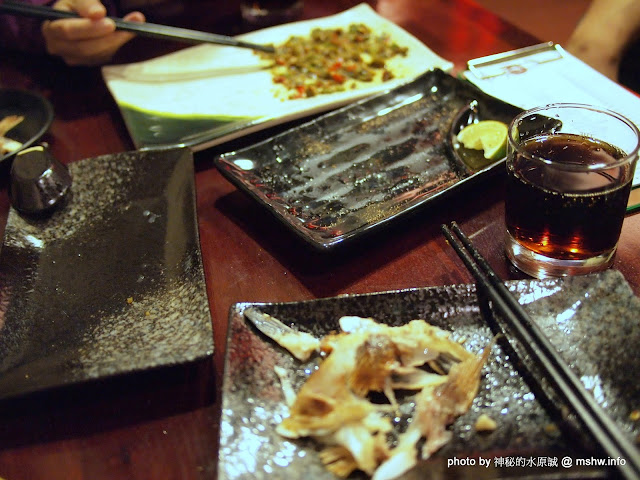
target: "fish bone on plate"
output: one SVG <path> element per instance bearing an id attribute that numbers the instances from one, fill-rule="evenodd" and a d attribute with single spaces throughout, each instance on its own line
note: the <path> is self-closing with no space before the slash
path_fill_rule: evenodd
<path id="1" fill-rule="evenodd" d="M 237 304 L 231 308 L 224 378 L 219 461 L 220 479 L 337 478 L 324 468 L 319 456 L 321 448 L 312 440 L 282 438 L 275 429 L 289 414 L 278 368 L 288 372 L 287 380 L 297 391 L 317 364 L 313 361 L 301 362 L 254 327 L 245 317 L 245 310 L 252 307 L 277 318 L 286 324 L 317 337 L 339 330 L 338 319 L 344 315 L 370 316 L 389 325 L 402 325 L 418 317 L 451 332 L 452 339 L 463 340 L 465 349 L 476 353 L 490 343 L 493 335 L 482 317 L 473 285 L 453 285 L 338 297 L 291 303 Z M 640 427 L 632 415 L 640 400 L 640 387 L 636 381 L 640 368 L 640 360 L 636 346 L 640 340 L 640 331 L 636 314 L 640 302 L 618 271 L 608 271 L 600 274 L 566 279 L 514 281 L 508 286 L 603 407 L 625 434 L 634 440 L 640 432 Z M 400 477 L 404 479 L 449 478 L 456 470 L 446 468 L 449 459 L 481 456 L 491 460 L 491 468 L 483 470 L 483 478 L 510 478 L 522 476 L 565 478 L 582 474 L 604 476 L 604 472 L 529 464 L 531 467 L 495 468 L 494 457 L 560 459 L 564 451 L 576 458 L 592 455 L 563 433 L 564 428 L 548 405 L 531 389 L 499 342 L 494 346 L 481 375 L 480 389 L 469 410 L 451 424 L 452 439 L 431 457 Z M 474 425 L 482 413 L 495 420 L 497 427 L 493 432 L 476 432 Z M 366 478 L 355 472 L 350 478 Z"/>

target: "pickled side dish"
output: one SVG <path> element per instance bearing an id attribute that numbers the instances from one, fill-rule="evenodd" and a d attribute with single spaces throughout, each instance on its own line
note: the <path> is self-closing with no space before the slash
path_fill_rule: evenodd
<path id="1" fill-rule="evenodd" d="M 273 82 L 286 88 L 289 99 L 305 98 L 357 88 L 358 83 L 384 82 L 393 79 L 394 75 L 387 65 L 390 59 L 397 56 L 406 56 L 409 48 L 398 45 L 387 33 L 375 34 L 366 24 L 354 23 L 345 28 L 313 29 L 309 37 L 292 36 L 283 44 L 275 47 L 275 53 L 255 52 L 263 58 L 272 61 L 271 69 Z"/>
<path id="2" fill-rule="evenodd" d="M 0 155 L 4 155 L 22 148 L 22 143 L 4 136 L 7 132 L 16 126 L 24 120 L 24 116 L 14 115 L 9 115 L 0 119 Z"/>

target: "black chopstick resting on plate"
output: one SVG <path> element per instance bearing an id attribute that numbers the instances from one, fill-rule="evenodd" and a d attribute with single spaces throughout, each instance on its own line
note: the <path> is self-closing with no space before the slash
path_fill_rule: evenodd
<path id="1" fill-rule="evenodd" d="M 118 30 L 133 32 L 141 36 L 155 38 L 168 39 L 185 43 L 195 44 L 206 43 L 252 49 L 271 53 L 275 51 L 274 47 L 246 42 L 227 36 L 187 29 L 150 23 L 129 22 L 115 17 L 110 17 L 114 22 Z M 74 12 L 60 10 L 45 6 L 32 5 L 20 2 L 6 0 L 0 4 L 0 13 L 26 16 L 50 20 L 80 17 Z"/>
<path id="2" fill-rule="evenodd" d="M 529 354 L 546 376 L 546 378 L 571 409 L 609 458 L 626 460 L 623 465 L 613 462 L 624 479 L 640 479 L 640 452 L 601 408 L 592 396 L 586 390 L 567 364 L 560 356 L 540 328 L 534 323 L 503 282 L 454 221 L 450 226 L 442 225 L 443 233 L 462 261 L 492 302 L 493 306 L 502 316 L 506 324 L 518 335 L 523 347 L 527 348 Z M 509 339 L 509 335 L 502 326 L 498 325 L 505 337 Z"/>

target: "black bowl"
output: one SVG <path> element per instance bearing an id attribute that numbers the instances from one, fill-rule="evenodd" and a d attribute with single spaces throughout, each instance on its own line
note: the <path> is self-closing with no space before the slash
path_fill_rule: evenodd
<path id="1" fill-rule="evenodd" d="M 10 115 L 24 115 L 24 120 L 4 135 L 23 144 L 19 149 L 0 156 L 0 167 L 4 170 L 8 171 L 7 165 L 19 151 L 32 145 L 41 138 L 51 125 L 54 115 L 53 108 L 49 101 L 38 94 L 26 90 L 2 88 L 0 92 L 0 118 Z"/>

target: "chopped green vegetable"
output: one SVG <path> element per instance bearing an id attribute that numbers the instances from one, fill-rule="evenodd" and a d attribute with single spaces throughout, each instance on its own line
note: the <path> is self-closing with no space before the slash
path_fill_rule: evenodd
<path id="1" fill-rule="evenodd" d="M 338 28 L 326 29 L 316 28 L 312 30 L 310 37 L 292 36 L 283 44 L 277 47 L 275 53 L 256 52 L 263 58 L 273 59 L 272 72 L 273 82 L 283 86 L 290 92 L 289 99 L 303 98 L 355 88 L 357 82 L 373 82 L 377 77 L 383 82 L 394 78 L 393 73 L 386 68 L 386 61 L 396 56 L 406 56 L 408 49 L 392 42 L 388 34 L 374 35 L 369 27 L 363 24 L 350 24 L 347 29 Z"/>

